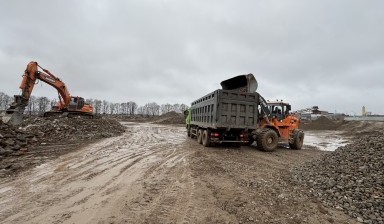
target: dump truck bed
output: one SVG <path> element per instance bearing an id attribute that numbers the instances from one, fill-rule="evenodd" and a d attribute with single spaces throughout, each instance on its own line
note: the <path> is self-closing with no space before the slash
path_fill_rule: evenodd
<path id="1" fill-rule="evenodd" d="M 258 116 L 259 94 L 256 92 L 252 93 L 218 89 L 209 94 L 206 95 L 193 102 L 191 106 L 191 119 L 190 124 L 205 128 L 224 129 L 255 129 L 258 122 Z"/>

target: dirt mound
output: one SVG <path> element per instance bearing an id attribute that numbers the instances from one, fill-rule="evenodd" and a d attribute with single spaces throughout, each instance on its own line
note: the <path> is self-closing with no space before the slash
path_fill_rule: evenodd
<path id="1" fill-rule="evenodd" d="M 347 132 L 347 134 L 356 135 L 363 134 L 367 134 L 377 132 L 383 132 L 384 128 L 384 122 L 374 121 L 343 121 L 339 127 L 338 126 L 338 130 L 341 130 Z"/>
<path id="2" fill-rule="evenodd" d="M 175 111 L 172 111 L 162 115 L 155 119 L 154 123 L 159 124 L 185 124 L 185 119 L 183 114 L 174 112 Z"/>
<path id="3" fill-rule="evenodd" d="M 319 118 L 308 123 L 300 123 L 300 129 L 307 130 L 336 130 L 339 126 L 340 124 L 337 122 L 331 120 L 324 116 L 320 116 Z"/>
<path id="4" fill-rule="evenodd" d="M 334 122 L 326 117 L 324 116 L 320 116 L 320 117 L 312 122 L 312 123 L 322 125 L 335 125 L 335 122 Z"/>
<path id="5" fill-rule="evenodd" d="M 326 205 L 343 211 L 360 222 L 371 223 L 381 223 L 384 219 L 384 138 L 381 132 L 376 134 L 364 135 L 357 138 L 354 143 L 338 148 L 336 151 L 326 155 L 317 161 L 309 163 L 301 167 L 297 168 L 294 172 L 294 179 L 308 188 L 311 195 L 322 199 Z"/>

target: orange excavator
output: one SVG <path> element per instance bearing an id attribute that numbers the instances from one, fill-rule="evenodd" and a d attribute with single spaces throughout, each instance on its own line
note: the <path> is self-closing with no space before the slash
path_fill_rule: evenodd
<path id="1" fill-rule="evenodd" d="M 3 117 L 3 122 L 13 125 L 16 125 L 22 122 L 22 119 L 25 108 L 28 104 L 30 98 L 35 84 L 37 80 L 40 80 L 55 88 L 58 92 L 59 96 L 59 100 L 56 106 L 52 107 L 51 111 L 45 112 L 44 116 L 64 115 L 67 116 L 78 116 L 76 115 L 85 116 L 91 118 L 93 117 L 93 107 L 85 102 L 84 98 L 76 96 L 77 97 L 71 96 L 65 84 L 58 78 L 47 70 L 39 66 L 37 62 L 32 61 L 28 64 L 26 69 L 23 75 L 23 78 L 19 88 L 22 90 L 21 95 L 14 95 L 14 101 L 8 109 Z M 38 68 L 42 68 L 43 72 L 39 71 Z"/>

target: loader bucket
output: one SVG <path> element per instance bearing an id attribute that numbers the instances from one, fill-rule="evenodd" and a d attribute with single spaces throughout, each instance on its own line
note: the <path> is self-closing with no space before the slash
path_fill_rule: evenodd
<path id="1" fill-rule="evenodd" d="M 254 76 L 252 73 L 245 75 L 241 75 L 225 80 L 220 83 L 221 85 L 223 90 L 237 90 L 241 92 L 247 92 L 251 93 L 256 92 L 258 85 L 257 81 Z"/>

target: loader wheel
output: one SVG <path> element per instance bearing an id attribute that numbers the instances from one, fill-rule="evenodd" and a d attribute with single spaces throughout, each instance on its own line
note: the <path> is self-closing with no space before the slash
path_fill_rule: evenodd
<path id="1" fill-rule="evenodd" d="M 277 147 L 278 143 L 278 137 L 277 132 L 271 129 L 266 129 L 262 131 L 258 137 L 257 142 L 258 147 L 262 150 L 265 151 L 270 152 L 274 151 Z"/>
<path id="2" fill-rule="evenodd" d="M 203 130 L 201 129 L 200 128 L 197 132 L 197 142 L 200 144 L 202 144 L 202 138 Z"/>
<path id="3" fill-rule="evenodd" d="M 290 148 L 293 149 L 300 150 L 302 148 L 304 139 L 304 132 L 300 130 L 296 130 L 295 129 L 293 138 L 292 143 L 289 143 Z"/>
<path id="4" fill-rule="evenodd" d="M 204 147 L 209 147 L 210 145 L 209 134 L 208 130 L 204 130 L 202 136 L 202 143 Z"/>

